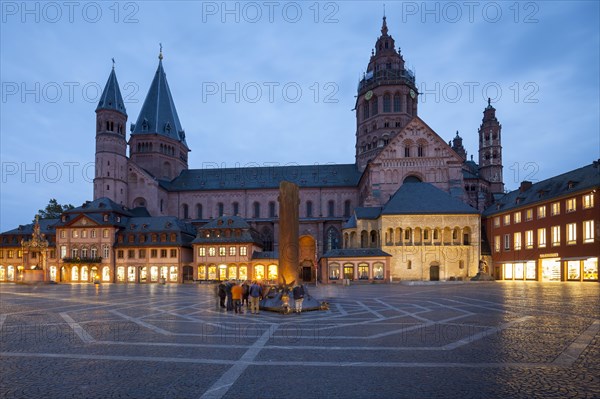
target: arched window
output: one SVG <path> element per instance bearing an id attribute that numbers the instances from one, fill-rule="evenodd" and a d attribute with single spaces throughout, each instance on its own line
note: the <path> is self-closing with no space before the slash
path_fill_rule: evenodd
<path id="1" fill-rule="evenodd" d="M 232 206 L 233 210 L 233 215 L 235 216 L 239 215 L 239 203 L 237 202 L 233 202 Z"/>
<path id="2" fill-rule="evenodd" d="M 182 211 L 183 219 L 188 219 L 189 217 L 189 208 L 187 204 L 183 204 L 182 207 Z"/>
<path id="3" fill-rule="evenodd" d="M 378 245 L 378 234 L 376 230 L 372 230 L 370 233 L 370 247 L 372 248 L 376 248 Z"/>
<path id="4" fill-rule="evenodd" d="M 334 217 L 335 211 L 335 203 L 333 200 L 329 200 L 331 201 L 328 201 L 328 217 Z"/>
<path id="5" fill-rule="evenodd" d="M 306 217 L 310 217 L 309 218 L 313 216 L 313 205 L 312 201 L 307 201 L 306 204 Z"/>
<path id="6" fill-rule="evenodd" d="M 260 203 L 258 202 L 254 202 L 253 205 L 253 218 L 260 218 Z"/>
<path id="7" fill-rule="evenodd" d="M 369 103 L 365 101 L 363 104 L 363 120 L 365 120 L 369 118 L 370 117 L 369 108 Z"/>
<path id="8" fill-rule="evenodd" d="M 383 98 L 383 112 L 386 113 L 391 112 L 391 99 L 389 94 L 385 94 Z"/>
<path id="9" fill-rule="evenodd" d="M 273 231 L 268 227 L 266 226 L 262 228 L 261 233 L 261 239 L 263 243 L 263 250 L 266 251 L 273 251 L 273 244 L 274 238 Z"/>
<path id="10" fill-rule="evenodd" d="M 219 202 L 217 205 L 217 213 L 218 217 L 220 217 L 224 215 L 224 207 L 223 203 Z"/>
<path id="11" fill-rule="evenodd" d="M 410 157 L 410 146 L 407 144 L 405 144 L 404 149 L 404 156 L 406 157 Z"/>
<path id="12" fill-rule="evenodd" d="M 203 217 L 203 208 L 202 204 L 197 204 L 196 207 L 196 218 L 198 219 L 202 219 Z"/>
<path id="13" fill-rule="evenodd" d="M 269 207 L 269 217 L 273 218 L 276 217 L 276 209 L 275 202 L 271 201 L 270 201 L 268 205 Z"/>
<path id="14" fill-rule="evenodd" d="M 338 230 L 334 227 L 332 226 L 327 229 L 326 235 L 326 239 L 324 247 L 325 247 L 325 251 L 328 251 L 333 249 L 337 249 L 339 248 L 340 238 Z"/>
<path id="15" fill-rule="evenodd" d="M 418 154 L 417 152 L 418 157 L 424 157 L 424 146 L 423 144 L 419 144 L 418 147 Z"/>
<path id="16" fill-rule="evenodd" d="M 400 96 L 397 92 L 394 96 L 393 105 L 394 112 L 399 112 L 401 111 L 400 106 L 401 102 L 400 101 Z"/>
<path id="17" fill-rule="evenodd" d="M 346 200 L 344 203 L 344 217 L 350 217 L 351 209 L 351 202 L 350 200 Z"/>
<path id="18" fill-rule="evenodd" d="M 368 248 L 368 233 L 366 230 L 362 230 L 361 233 L 361 237 L 360 235 L 361 240 L 360 247 L 363 248 Z"/>
<path id="19" fill-rule="evenodd" d="M 378 114 L 378 99 L 375 95 L 372 99 L 371 104 L 371 112 L 373 116 Z"/>

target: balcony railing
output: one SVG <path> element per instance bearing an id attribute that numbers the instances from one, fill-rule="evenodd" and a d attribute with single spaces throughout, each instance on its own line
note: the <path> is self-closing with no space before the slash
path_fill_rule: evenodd
<path id="1" fill-rule="evenodd" d="M 414 86 L 415 82 L 415 77 L 413 72 L 407 69 L 401 71 L 392 69 L 385 69 L 366 75 L 358 84 L 358 91 L 359 93 L 365 90 L 373 88 L 381 84 L 387 84 L 408 83 Z"/>

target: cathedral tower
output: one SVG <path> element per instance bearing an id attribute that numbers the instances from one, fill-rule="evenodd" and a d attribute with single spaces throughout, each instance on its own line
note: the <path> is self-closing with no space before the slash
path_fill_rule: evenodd
<path id="1" fill-rule="evenodd" d="M 113 63 L 113 68 L 110 74 L 96 110 L 96 156 L 94 186 L 94 199 L 107 197 L 119 204 L 127 204 L 127 182 L 126 178 L 127 162 L 126 152 L 127 144 L 125 134 L 125 128 L 127 120 L 127 115 L 115 72 Z"/>
<path id="2" fill-rule="evenodd" d="M 159 64 L 136 123 L 131 125 L 130 152 L 130 157 L 133 162 L 159 179 L 173 180 L 183 170 L 188 169 L 188 156 L 189 150 L 185 138 L 185 133 L 180 123 L 179 119 L 162 64 L 163 57 L 161 49 L 159 57 Z"/>
<path id="3" fill-rule="evenodd" d="M 395 50 L 395 41 L 388 33 L 386 18 L 384 15 L 381 32 L 370 58 L 365 75 L 359 83 L 356 103 L 355 107 L 357 128 L 356 135 L 356 162 L 359 169 L 364 170 L 368 162 L 376 157 L 388 143 L 417 113 L 418 94 L 416 86 L 414 73 L 406 67 L 399 48 Z"/>
<path id="4" fill-rule="evenodd" d="M 504 193 L 502 157 L 501 136 L 501 125 L 495 115 L 495 108 L 491 106 L 491 100 L 488 98 L 488 105 L 485 109 L 482 123 L 479 129 L 479 174 L 481 178 L 489 182 L 490 194 Z"/>

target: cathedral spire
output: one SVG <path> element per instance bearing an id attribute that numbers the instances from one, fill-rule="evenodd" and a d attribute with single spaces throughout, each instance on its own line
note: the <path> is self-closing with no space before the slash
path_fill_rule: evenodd
<path id="1" fill-rule="evenodd" d="M 185 134 L 180 122 L 167 80 L 162 61 L 163 57 L 161 44 L 161 50 L 159 54 L 159 64 L 136 123 L 132 125 L 131 132 L 132 135 L 141 134 L 157 134 L 182 143 L 187 148 L 188 148 L 185 138 Z"/>
<path id="2" fill-rule="evenodd" d="M 95 111 L 102 110 L 112 110 L 117 111 L 127 116 L 122 96 L 119 87 L 114 67 L 114 57 L 113 59 L 113 66 L 107 82 L 103 91 L 97 107 Z"/>
<path id="3" fill-rule="evenodd" d="M 384 10 L 383 21 L 381 30 L 382 36 L 388 36 L 388 30 L 385 13 L 385 4 L 384 6 Z"/>

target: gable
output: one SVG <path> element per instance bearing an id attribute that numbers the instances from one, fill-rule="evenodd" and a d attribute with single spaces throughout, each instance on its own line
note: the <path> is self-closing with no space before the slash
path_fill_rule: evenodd
<path id="1" fill-rule="evenodd" d="M 425 158 L 443 158 L 448 163 L 457 163 L 462 164 L 463 160 L 441 137 L 422 120 L 418 117 L 414 117 L 388 144 L 377 156 L 373 162 L 376 163 L 385 163 L 389 160 L 395 160 L 399 159 L 410 160 L 415 160 Z M 408 146 L 410 156 L 406 157 L 405 150 Z M 421 146 L 423 153 L 419 155 L 419 146 Z"/>
<path id="2" fill-rule="evenodd" d="M 86 227 L 99 226 L 99 223 L 96 221 L 87 216 L 88 215 L 81 214 L 75 218 L 64 225 L 64 227 Z"/>

